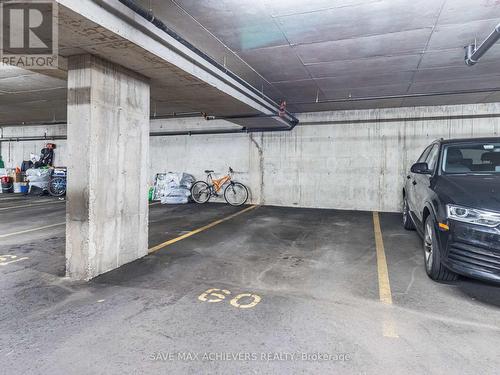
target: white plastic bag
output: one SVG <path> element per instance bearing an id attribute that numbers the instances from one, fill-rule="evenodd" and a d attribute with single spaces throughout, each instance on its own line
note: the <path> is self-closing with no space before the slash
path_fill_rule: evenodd
<path id="1" fill-rule="evenodd" d="M 160 200 L 162 204 L 184 204 L 189 202 L 189 196 L 191 195 L 190 188 L 195 180 L 192 175 L 185 173 L 176 173 L 171 172 L 158 174 L 157 173 L 154 190 L 154 200 Z"/>
<path id="2" fill-rule="evenodd" d="M 29 183 L 30 187 L 33 186 L 37 187 L 43 190 L 48 190 L 49 181 L 50 177 L 50 170 L 46 169 L 28 169 L 26 172 L 26 176 Z"/>
<path id="3" fill-rule="evenodd" d="M 32 153 L 30 155 L 30 160 L 31 160 L 33 164 L 39 161 L 39 156 L 36 155 Z"/>

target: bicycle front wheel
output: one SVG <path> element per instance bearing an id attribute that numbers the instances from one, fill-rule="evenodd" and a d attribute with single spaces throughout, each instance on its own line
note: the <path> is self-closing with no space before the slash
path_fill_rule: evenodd
<path id="1" fill-rule="evenodd" d="M 232 182 L 225 188 L 224 193 L 224 197 L 227 203 L 233 206 L 240 206 L 246 203 L 249 195 L 248 190 L 243 184 L 236 182 Z"/>
<path id="2" fill-rule="evenodd" d="M 191 189 L 191 196 L 193 200 L 197 203 L 202 204 L 207 203 L 210 198 L 211 194 L 210 189 L 210 187 L 206 182 L 202 181 L 198 181 L 193 184 L 193 185 Z"/>

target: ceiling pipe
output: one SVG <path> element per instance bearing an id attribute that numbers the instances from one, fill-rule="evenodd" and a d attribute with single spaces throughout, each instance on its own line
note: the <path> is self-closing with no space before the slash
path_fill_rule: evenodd
<path id="1" fill-rule="evenodd" d="M 38 141 L 49 141 L 62 140 L 66 140 L 68 136 L 57 135 L 59 136 L 34 136 L 12 137 L 8 137 L 0 138 L 0 142 L 17 142 Z"/>
<path id="2" fill-rule="evenodd" d="M 466 65 L 470 66 L 474 66 L 485 53 L 494 45 L 500 40 L 500 24 L 498 24 L 492 32 L 483 42 L 480 46 L 476 47 L 476 43 L 470 45 L 465 48 L 466 52 L 465 61 Z"/>
<path id="3" fill-rule="evenodd" d="M 287 132 L 292 130 L 294 128 L 286 127 L 280 128 L 252 128 L 230 129 L 195 130 L 159 132 L 151 132 L 149 137 L 181 136 L 206 135 L 231 134 L 265 133 L 270 132 Z M 5 142 L 17 142 L 42 141 L 67 140 L 67 136 L 26 136 L 24 137 L 10 137 L 0 138 L 0 143 Z"/>
<path id="4" fill-rule="evenodd" d="M 273 132 L 284 132 L 293 130 L 298 123 L 298 121 L 291 126 L 271 128 L 250 128 L 244 127 L 237 129 L 221 129 L 199 130 L 190 130 L 159 132 L 150 132 L 150 137 L 167 136 L 180 136 L 230 134 L 237 134 Z M 67 140 L 67 136 L 63 135 L 47 136 L 47 135 L 42 136 L 1 137 L 0 138 L 0 143 L 9 142 L 49 141 L 62 140 Z M 280 117 L 276 115 L 254 114 L 256 115 L 215 116 L 205 116 L 205 120 L 228 120 L 254 118 L 261 118 Z M 3 127 L 9 127 L 22 125 L 27 126 L 67 125 L 67 122 L 44 122 L 40 123 L 31 123 L 14 124 L 10 125 L 6 124 L 0 124 L 0 128 L 3 135 Z M 180 117 L 189 117 L 191 118 L 199 116 L 188 116 L 188 113 L 176 114 L 176 113 L 151 117 L 150 120 L 159 119 L 164 119 Z"/>
<path id="5" fill-rule="evenodd" d="M 206 121 L 207 120 L 229 120 L 227 121 L 238 119 L 242 119 L 263 118 L 277 118 L 281 117 L 275 114 L 255 114 L 253 115 L 238 115 L 218 116 L 217 115 L 211 116 L 205 116 Z"/>
<path id="6" fill-rule="evenodd" d="M 500 88 L 495 88 L 485 89 L 463 90 L 450 91 L 436 92 L 424 93 L 406 94 L 398 95 L 376 96 L 360 97 L 356 97 L 341 99 L 326 99 L 317 101 L 307 102 L 290 102 L 289 105 L 306 105 L 315 104 L 338 103 L 344 103 L 364 101 L 380 100 L 399 99 L 416 98 L 437 96 L 458 95 L 468 94 L 500 92 Z"/>
<path id="7" fill-rule="evenodd" d="M 67 125 L 67 121 L 45 121 L 41 122 L 29 122 L 7 123 L 0 123 L 0 128 L 6 127 L 25 126 L 38 126 Z"/>
<path id="8" fill-rule="evenodd" d="M 200 112 L 174 112 L 172 113 L 165 114 L 161 115 L 157 115 L 155 114 L 151 116 L 150 117 L 150 121 L 151 120 L 158 119 L 156 120 L 164 119 L 183 118 L 187 118 L 202 117 L 204 113 Z"/>
<path id="9" fill-rule="evenodd" d="M 198 118 L 203 119 L 208 121 L 213 120 L 228 120 L 241 119 L 264 118 L 279 118 L 280 116 L 276 114 L 254 114 L 232 115 L 210 115 L 203 113 L 195 112 L 197 113 L 192 113 L 178 114 L 176 113 L 160 115 L 155 115 L 150 117 L 150 120 L 170 119 L 181 118 Z"/>
<path id="10" fill-rule="evenodd" d="M 181 119 L 186 118 L 190 119 L 197 118 L 208 120 L 217 119 L 224 119 L 224 116 L 204 116 L 204 114 L 200 112 L 194 112 L 190 113 L 172 113 L 160 115 L 156 115 L 150 116 L 150 120 L 156 120 Z M 0 127 L 32 126 L 48 126 L 63 125 L 67 125 L 67 121 L 45 121 L 41 122 L 32 122 L 10 123 L 0 123 Z M 245 115 L 238 118 L 251 118 L 256 115 Z M 277 117 L 277 115 L 270 115 L 273 117 Z M 262 117 L 259 114 L 258 117 Z"/>
<path id="11" fill-rule="evenodd" d="M 162 21 L 154 16 L 154 14 L 138 5 L 134 0 L 117 0 L 121 3 L 156 27 L 164 32 L 173 38 L 193 52 L 216 67 L 219 70 L 227 75 L 261 99 L 259 103 L 271 112 L 279 113 L 280 109 L 278 104 L 254 87 L 211 57 L 190 43 L 170 28 Z M 292 130 L 298 122 L 298 119 L 291 113 L 285 110 L 283 116 L 280 116 L 287 124 Z M 246 93 L 237 87 L 232 87 L 244 94 Z M 223 77 L 219 77 L 220 79 L 224 79 Z"/>
<path id="12" fill-rule="evenodd" d="M 283 127 L 281 128 L 252 128 L 230 129 L 222 129 L 202 130 L 180 131 L 158 132 L 154 132 L 150 133 L 150 137 L 176 136 L 183 136 L 206 135 L 231 134 L 240 134 L 259 133 L 282 132 L 289 132 L 294 128 L 288 127 Z"/>
<path id="13" fill-rule="evenodd" d="M 500 118 L 500 114 L 474 114 L 470 115 L 451 115 L 435 116 L 413 117 L 400 117 L 388 118 L 366 119 L 357 120 L 353 119 L 341 120 L 315 121 L 302 121 L 300 125 L 325 125 L 356 124 L 392 122 L 399 122 L 438 121 L 444 121 L 470 119 Z M 287 132 L 292 129 L 287 127 L 285 128 L 252 128 L 230 129 L 194 130 L 171 131 L 165 132 L 150 132 L 150 137 L 181 136 L 206 135 L 231 134 L 238 134 L 280 132 Z M 0 144 L 3 142 L 18 142 L 48 140 L 67 140 L 66 136 L 27 136 L 23 137 L 8 137 L 4 138 L 0 137 Z"/>
<path id="14" fill-rule="evenodd" d="M 500 114 L 474 114 L 472 115 L 451 115 L 435 116 L 413 117 L 400 117 L 388 118 L 366 119 L 354 120 L 356 119 L 319 121 L 302 121 L 300 125 L 335 125 L 348 124 L 352 125 L 356 124 L 377 123 L 408 122 L 433 121 L 443 121 L 447 122 L 451 120 L 499 118 Z M 288 128 L 265 128 L 261 129 L 257 128 L 225 129 L 172 131 L 166 132 L 151 132 L 149 137 L 180 136 L 207 135 L 230 134 L 244 134 L 260 132 L 262 133 L 275 132 L 286 132 L 292 130 Z M 0 138 L 0 143 L 5 142 L 18 142 L 44 140 L 66 140 L 67 136 L 43 137 L 30 136 L 22 137 Z"/>
<path id="15" fill-rule="evenodd" d="M 150 116 L 150 120 L 174 119 L 181 118 L 190 118 L 188 119 L 198 118 L 206 120 L 227 120 L 242 119 L 265 118 L 277 118 L 281 116 L 274 114 L 255 114 L 233 115 L 220 116 L 218 115 L 208 115 L 201 112 L 185 112 L 183 113 L 172 113 L 160 115 L 156 115 Z M 0 123 L 0 131 L 4 127 L 29 126 L 42 126 L 63 125 L 67 125 L 67 121 L 46 121 L 44 122 L 34 122 L 8 123 Z"/>
<path id="16" fill-rule="evenodd" d="M 290 105 L 307 105 L 316 104 L 339 103 L 343 103 L 363 101 L 382 100 L 414 98 L 438 96 L 457 95 L 500 92 L 500 88 L 496 88 L 452 91 L 421 93 L 384 96 L 374 96 L 354 98 L 338 99 L 328 99 L 310 102 L 291 102 Z M 180 118 L 190 118 L 203 117 L 202 112 L 187 112 L 185 113 L 175 113 L 151 116 L 149 120 L 154 120 Z M 49 121 L 47 122 L 41 122 L 5 123 L 0 123 L 0 127 L 29 126 L 67 125 L 67 123 L 62 121 Z M 217 119 L 224 120 L 254 118 L 279 117 L 276 115 L 253 114 L 251 115 L 221 116 L 206 116 L 210 120 Z M 297 125 L 298 121 L 290 128 L 285 130 L 290 130 Z M 283 130 L 279 128 L 281 132 Z"/>

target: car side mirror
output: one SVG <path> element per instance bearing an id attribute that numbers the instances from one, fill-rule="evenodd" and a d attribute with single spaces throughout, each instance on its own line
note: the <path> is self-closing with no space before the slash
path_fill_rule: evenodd
<path id="1" fill-rule="evenodd" d="M 412 165 L 411 170 L 412 173 L 421 174 L 431 174 L 432 171 L 430 171 L 427 163 L 425 162 L 419 162 L 421 163 L 416 163 Z"/>

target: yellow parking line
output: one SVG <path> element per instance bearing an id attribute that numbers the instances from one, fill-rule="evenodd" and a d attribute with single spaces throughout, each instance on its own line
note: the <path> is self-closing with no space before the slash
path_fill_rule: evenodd
<path id="1" fill-rule="evenodd" d="M 17 235 L 28 233 L 41 230 L 47 229 L 59 226 L 65 225 L 67 223 L 63 222 L 65 223 L 59 223 L 45 226 L 34 228 L 16 232 L 5 234 L 0 235 L 0 238 L 5 238 Z"/>
<path id="2" fill-rule="evenodd" d="M 389 280 L 388 269 L 384 246 L 380 224 L 380 220 L 378 212 L 373 212 L 373 218 L 375 238 L 377 258 L 378 279 L 379 285 L 379 293 L 380 301 L 387 304 L 392 304 L 392 297 L 390 284 Z"/>
<path id="3" fill-rule="evenodd" d="M 373 212 L 373 218 L 375 239 L 377 258 L 377 265 L 379 289 L 379 297 L 381 302 L 391 307 L 392 307 L 392 296 L 389 278 L 387 260 L 386 258 L 380 222 L 379 212 Z M 399 338 L 396 327 L 395 321 L 391 310 L 383 312 L 382 331 L 383 337 L 394 338 Z"/>
<path id="4" fill-rule="evenodd" d="M 30 207 L 34 207 L 43 206 L 48 204 L 65 203 L 65 201 L 61 201 L 57 200 L 59 201 L 52 201 L 41 203 L 36 203 L 24 205 L 19 205 L 1 208 L 0 207 L 0 211 L 3 211 L 11 209 L 23 208 Z"/>
<path id="5" fill-rule="evenodd" d="M 213 227 L 229 220 L 244 213 L 254 209 L 259 206 L 253 205 L 226 217 L 222 219 L 217 220 L 207 225 L 192 231 L 170 240 L 155 246 L 149 249 L 149 254 L 156 252 L 170 245 L 204 231 Z"/>

